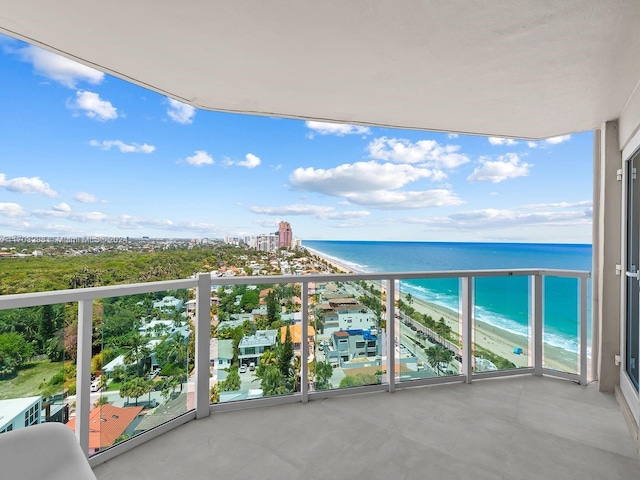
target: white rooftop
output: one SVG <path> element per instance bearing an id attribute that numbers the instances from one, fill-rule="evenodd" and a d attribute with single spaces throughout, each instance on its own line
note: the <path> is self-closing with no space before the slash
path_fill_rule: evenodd
<path id="1" fill-rule="evenodd" d="M 0 400 L 0 429 L 4 428 L 7 423 L 13 421 L 16 415 L 21 413 L 33 405 L 41 400 L 42 396 L 32 396 L 30 397 L 16 398 L 12 399 Z"/>

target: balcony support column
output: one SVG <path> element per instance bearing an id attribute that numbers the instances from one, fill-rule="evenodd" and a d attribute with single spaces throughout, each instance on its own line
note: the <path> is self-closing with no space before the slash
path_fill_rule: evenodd
<path id="1" fill-rule="evenodd" d="M 76 389 L 76 435 L 83 451 L 88 457 L 89 451 L 89 423 L 91 404 L 91 394 L 90 390 L 91 378 L 92 331 L 93 300 L 79 300 L 78 307 L 77 358 Z"/>
<path id="2" fill-rule="evenodd" d="M 395 392 L 395 367 L 396 363 L 395 352 L 396 339 L 395 324 L 395 305 L 396 281 L 392 279 L 384 281 L 387 287 L 386 290 L 386 319 L 387 357 L 386 362 L 387 372 L 387 376 L 389 392 Z"/>
<path id="3" fill-rule="evenodd" d="M 462 328 L 461 332 L 462 338 L 462 352 L 461 371 L 465 376 L 465 383 L 472 383 L 472 366 L 473 352 L 472 348 L 473 340 L 473 307 L 474 303 L 473 296 L 473 278 L 469 277 L 461 277 L 461 317 Z"/>
<path id="4" fill-rule="evenodd" d="M 534 375 L 538 376 L 542 376 L 543 362 L 543 307 L 544 303 L 543 296 L 544 295 L 543 288 L 544 283 L 542 275 L 537 274 L 530 277 L 530 298 L 531 303 L 530 307 L 529 350 L 529 365 L 534 367 Z"/>
<path id="5" fill-rule="evenodd" d="M 623 182 L 618 180 L 618 170 L 624 169 L 620 147 L 617 121 L 609 121 L 604 124 L 600 130 L 594 133 L 594 173 L 593 266 L 593 323 L 594 361 L 597 367 L 594 373 L 597 377 L 599 391 L 613 392 L 620 380 L 620 368 L 616 365 L 615 356 L 621 354 L 621 324 L 625 322 L 623 306 L 625 277 L 616 270 L 616 265 L 627 266 L 622 256 L 622 245 L 625 241 L 622 226 L 626 221 L 622 202 Z"/>
<path id="6" fill-rule="evenodd" d="M 210 360 L 211 314 L 210 316 L 211 305 L 210 301 L 211 295 L 211 287 L 212 283 L 210 274 L 199 274 L 196 292 L 195 344 L 195 400 L 196 418 L 199 419 L 209 416 L 210 408 L 210 397 L 209 392 L 210 386 Z"/>
<path id="7" fill-rule="evenodd" d="M 302 311 L 301 340 L 301 356 L 300 363 L 301 367 L 300 374 L 300 380 L 302 403 L 307 403 L 308 401 L 309 384 L 308 377 L 308 368 L 309 346 L 308 336 L 309 316 L 309 307 L 308 282 L 303 282 L 301 291 Z"/>

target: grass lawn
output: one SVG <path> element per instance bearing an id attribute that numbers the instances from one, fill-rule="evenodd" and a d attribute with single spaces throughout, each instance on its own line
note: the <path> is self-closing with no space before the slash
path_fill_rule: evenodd
<path id="1" fill-rule="evenodd" d="M 15 398 L 19 398 L 40 395 L 42 391 L 37 387 L 42 383 L 47 383 L 57 373 L 63 372 L 63 362 L 51 362 L 47 360 L 35 362 L 21 366 L 16 377 L 4 380 L 0 380 L 0 400 Z M 60 385 L 60 393 L 62 393 L 62 385 Z"/>
<path id="2" fill-rule="evenodd" d="M 117 382 L 113 381 L 108 383 L 107 391 L 116 391 L 120 390 L 122 384 L 121 382 Z"/>

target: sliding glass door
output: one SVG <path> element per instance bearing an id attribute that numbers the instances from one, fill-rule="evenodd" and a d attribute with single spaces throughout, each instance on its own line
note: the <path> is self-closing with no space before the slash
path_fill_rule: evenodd
<path id="1" fill-rule="evenodd" d="M 627 287 L 627 310 L 625 330 L 625 367 L 627 375 L 637 391 L 639 390 L 640 380 L 640 363 L 639 359 L 640 355 L 640 235 L 640 179 L 636 177 L 640 170 L 640 152 L 636 152 L 627 163 L 627 256 L 626 265 Z"/>

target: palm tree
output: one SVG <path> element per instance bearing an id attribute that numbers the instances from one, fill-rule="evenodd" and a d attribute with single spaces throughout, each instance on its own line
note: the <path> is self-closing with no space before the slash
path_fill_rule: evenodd
<path id="1" fill-rule="evenodd" d="M 271 365 L 264 369 L 261 376 L 261 387 L 265 396 L 269 396 L 285 394 L 290 392 L 286 385 L 287 379 L 282 373 L 277 365 Z"/>
<path id="2" fill-rule="evenodd" d="M 436 371 L 437 375 L 440 375 L 440 364 L 445 364 L 445 370 L 453 358 L 453 354 L 442 346 L 440 345 L 436 345 L 426 349 L 425 353 L 426 353 L 429 365 Z"/>
<path id="3" fill-rule="evenodd" d="M 265 367 L 277 364 L 278 359 L 276 350 L 266 350 L 262 355 L 260 359 L 260 366 Z"/>
<path id="4" fill-rule="evenodd" d="M 170 359 L 174 361 L 178 364 L 182 364 L 186 359 L 187 349 L 187 345 L 185 341 L 185 337 L 179 332 L 175 332 L 171 338 L 167 340 L 169 343 L 170 349 L 168 353 Z"/>
<path id="5" fill-rule="evenodd" d="M 293 368 L 293 388 L 295 392 L 300 391 L 301 377 L 301 358 L 299 354 L 294 357 Z"/>
<path id="6" fill-rule="evenodd" d="M 150 352 L 147 346 L 147 341 L 137 331 L 129 337 L 129 345 L 130 349 L 124 354 L 124 363 L 128 365 L 134 364 L 136 367 L 136 371 L 139 376 L 141 375 L 141 368 L 143 361 L 149 356 Z"/>

